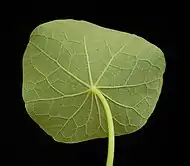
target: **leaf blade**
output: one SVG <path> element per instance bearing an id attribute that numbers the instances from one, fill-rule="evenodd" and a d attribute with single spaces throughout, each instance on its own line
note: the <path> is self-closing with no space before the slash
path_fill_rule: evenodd
<path id="1" fill-rule="evenodd" d="M 165 70 L 165 61 L 163 52 L 157 47 L 144 39 L 135 35 L 106 28 L 84 21 L 68 20 L 55 20 L 38 26 L 31 34 L 30 40 L 25 52 L 23 59 L 23 97 L 26 105 L 26 109 L 29 114 L 39 125 L 43 129 L 57 141 L 71 143 L 84 141 L 92 139 L 107 137 L 108 132 L 107 121 L 103 107 L 96 94 L 91 94 L 91 88 L 95 87 L 99 89 L 107 100 L 112 112 L 115 128 L 115 133 L 117 136 L 127 134 L 135 131 L 144 126 L 151 115 L 155 107 L 162 89 L 163 77 Z M 85 104 L 86 99 L 83 97 L 88 94 L 92 101 Z M 49 112 L 43 113 L 49 104 Z M 46 65 L 45 56 L 50 59 Z M 44 106 L 44 111 L 41 110 L 42 106 Z M 84 102 L 84 106 L 79 104 Z M 37 112 L 33 112 L 34 107 Z M 61 118 L 64 122 L 61 124 Z M 57 128 L 52 126 L 59 126 Z M 47 125 L 49 129 L 46 129 Z"/>

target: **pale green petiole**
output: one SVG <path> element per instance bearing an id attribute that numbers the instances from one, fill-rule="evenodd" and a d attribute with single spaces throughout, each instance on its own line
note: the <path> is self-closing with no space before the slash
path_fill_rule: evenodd
<path id="1" fill-rule="evenodd" d="M 108 126 L 108 150 L 107 161 L 106 166 L 113 166 L 114 152 L 115 141 L 114 140 L 114 128 L 112 116 L 109 106 L 105 98 L 100 91 L 96 87 L 92 87 L 91 90 L 93 93 L 97 95 L 102 103 L 106 114 Z"/>

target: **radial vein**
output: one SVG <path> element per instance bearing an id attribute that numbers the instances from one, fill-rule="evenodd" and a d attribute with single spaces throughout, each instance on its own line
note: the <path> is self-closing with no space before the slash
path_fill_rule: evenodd
<path id="1" fill-rule="evenodd" d="M 88 93 L 85 99 L 80 106 L 76 111 L 66 122 L 67 123 L 64 123 L 60 129 L 56 134 L 55 137 L 59 134 L 68 123 L 75 115 L 79 112 L 86 102 L 89 96 L 89 93 Z"/>
<path id="2" fill-rule="evenodd" d="M 43 50 L 38 46 L 34 43 L 30 41 L 28 42 L 38 49 L 45 55 L 50 59 L 56 63 L 63 71 L 72 77 L 77 81 L 84 85 L 85 86 L 89 88 L 90 86 L 85 82 L 80 79 L 68 71 L 57 62 L 58 61 L 54 59 L 50 56 Z"/>
<path id="3" fill-rule="evenodd" d="M 62 95 L 65 95 L 63 93 L 54 87 L 48 79 L 47 76 L 44 75 L 38 68 L 34 66 L 32 61 L 31 59 L 31 63 L 34 69 L 38 72 L 44 77 L 45 77 L 46 80 L 51 87 L 51 88 L 57 92 Z M 55 72 L 57 70 L 56 68 Z M 54 72 L 53 70 L 52 74 Z"/>
<path id="4" fill-rule="evenodd" d="M 84 35 L 84 43 L 86 58 L 87 60 L 88 70 L 90 82 L 91 85 L 93 85 L 92 76 L 91 74 L 91 70 L 89 60 L 89 54 L 88 53 L 86 41 L 86 37 Z"/>
<path id="5" fill-rule="evenodd" d="M 96 86 L 104 74 L 107 70 L 113 60 L 124 48 L 127 44 L 124 44 L 119 50 L 119 51 L 115 53 L 109 61 L 107 65 L 104 69 L 103 71 L 97 80 L 95 84 L 95 86 Z"/>
<path id="6" fill-rule="evenodd" d="M 44 99 L 38 99 L 34 100 L 26 101 L 26 103 L 36 102 L 41 101 L 47 101 L 56 100 L 64 98 L 74 97 L 82 95 L 89 92 L 89 90 L 85 90 L 87 91 L 80 92 L 75 94 L 65 95 L 57 97 L 50 98 Z"/>
<path id="7" fill-rule="evenodd" d="M 99 88 L 104 89 L 111 89 L 124 88 L 128 88 L 135 87 L 143 85 L 146 85 L 153 82 L 160 80 L 162 78 L 157 78 L 157 79 L 146 82 L 141 83 L 132 85 L 125 85 L 111 86 L 97 86 L 97 88 L 98 88 L 101 89 Z"/>
<path id="8" fill-rule="evenodd" d="M 146 118 L 139 113 L 136 109 L 130 106 L 127 106 L 116 101 L 111 98 L 102 92 L 101 92 L 104 96 L 114 103 L 122 107 L 131 109 L 135 111 L 141 118 L 146 119 Z"/>
<path id="9" fill-rule="evenodd" d="M 107 134 L 107 132 L 104 128 L 102 124 L 101 116 L 102 118 L 100 108 L 98 101 L 96 93 L 95 95 L 95 99 L 97 107 L 98 113 L 100 124 L 100 126 L 105 133 Z"/>

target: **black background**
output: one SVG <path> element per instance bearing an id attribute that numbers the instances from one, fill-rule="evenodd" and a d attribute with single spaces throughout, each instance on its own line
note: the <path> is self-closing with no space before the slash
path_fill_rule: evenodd
<path id="1" fill-rule="evenodd" d="M 155 164 L 169 165 L 178 160 L 178 147 L 181 143 L 181 135 L 175 133 L 183 131 L 180 126 L 176 124 L 176 118 L 178 117 L 176 105 L 176 96 L 177 92 L 176 83 L 176 63 L 178 55 L 177 53 L 176 34 L 179 32 L 174 28 L 178 21 L 170 15 L 148 15 L 144 16 L 140 15 L 125 15 L 111 16 L 87 14 L 84 15 L 80 14 L 71 15 L 67 14 L 60 14 L 56 16 L 43 16 L 39 14 L 38 16 L 29 17 L 21 16 L 14 19 L 15 22 L 11 33 L 13 45 L 13 49 L 10 54 L 11 62 L 11 88 L 11 101 L 8 107 L 7 112 L 9 119 L 5 127 L 6 128 L 4 136 L 6 141 L 1 145 L 6 147 L 4 153 L 6 157 L 15 162 L 27 164 L 30 163 L 36 164 L 43 163 L 43 165 L 89 165 L 102 166 L 106 164 L 107 150 L 107 139 L 99 139 L 77 144 L 65 144 L 57 143 L 33 122 L 27 114 L 24 105 L 22 98 L 22 60 L 25 49 L 28 42 L 31 31 L 39 24 L 57 19 L 65 19 L 70 18 L 74 19 L 85 20 L 105 27 L 136 34 L 146 39 L 161 48 L 164 53 L 166 61 L 166 71 L 164 75 L 164 82 L 161 95 L 154 112 L 144 127 L 133 134 L 117 137 L 115 141 L 115 152 L 114 165 L 119 166 L 133 166 L 139 164 L 143 164 L 157 165 Z"/>

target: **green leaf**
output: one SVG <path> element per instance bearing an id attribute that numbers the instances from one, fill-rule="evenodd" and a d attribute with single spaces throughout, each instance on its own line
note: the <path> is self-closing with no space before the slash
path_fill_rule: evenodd
<path id="1" fill-rule="evenodd" d="M 28 114 L 42 129 L 57 141 L 61 142 L 74 143 L 99 138 L 103 138 L 108 137 L 108 130 L 107 119 L 103 104 L 98 95 L 93 89 L 97 89 L 105 98 L 110 108 L 113 120 L 116 136 L 132 133 L 144 126 L 151 115 L 155 107 L 160 95 L 163 82 L 163 76 L 165 69 L 165 61 L 163 53 L 159 48 L 142 38 L 135 35 L 106 28 L 84 21 L 70 20 L 55 20 L 40 25 L 33 30 L 23 58 L 23 96 Z"/>

